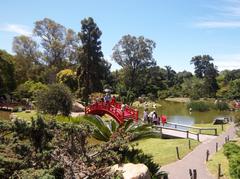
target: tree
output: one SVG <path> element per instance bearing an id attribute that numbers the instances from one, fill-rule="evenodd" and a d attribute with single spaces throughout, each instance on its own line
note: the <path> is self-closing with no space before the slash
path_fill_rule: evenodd
<path id="1" fill-rule="evenodd" d="M 40 38 L 41 40 L 41 46 L 43 49 L 43 59 L 48 66 L 48 70 L 50 69 L 49 74 L 50 72 L 50 77 L 49 81 L 54 83 L 56 73 L 57 73 L 65 67 L 71 65 L 71 62 L 75 63 L 76 61 L 76 52 L 79 45 L 77 36 L 76 35 L 74 31 L 70 29 L 66 29 L 63 25 L 59 24 L 52 20 L 47 18 L 42 19 L 44 20 L 36 21 L 35 23 L 34 34 Z"/>
<path id="2" fill-rule="evenodd" d="M 229 98 L 234 99 L 239 99 L 240 97 L 240 87 L 239 89 L 240 83 L 240 79 L 236 79 L 236 80 L 230 82 L 230 85 L 228 91 L 229 89 L 228 94 L 227 92 Z"/>
<path id="3" fill-rule="evenodd" d="M 216 68 L 212 62 L 206 69 L 205 72 L 204 77 L 205 75 L 204 82 L 205 90 L 206 94 L 208 94 L 207 98 L 208 97 L 215 97 L 216 95 L 217 90 L 219 89 L 216 78 L 218 76 L 218 72 Z"/>
<path id="4" fill-rule="evenodd" d="M 144 36 L 137 37 L 129 35 L 126 35 L 122 37 L 122 39 L 114 46 L 113 51 L 114 51 L 112 57 L 119 65 L 123 67 L 125 79 L 124 80 L 125 86 L 129 89 L 139 93 L 138 88 L 138 87 L 142 85 L 140 81 L 139 82 L 140 76 L 144 70 L 156 64 L 155 60 L 152 55 L 155 44 L 153 41 L 143 37 Z"/>
<path id="5" fill-rule="evenodd" d="M 142 79 L 143 82 L 142 83 L 141 94 L 151 94 L 155 97 L 159 96 L 158 95 L 158 91 L 164 90 L 167 89 L 166 76 L 166 70 L 158 66 L 154 66 L 149 68 L 148 68 L 141 79 Z"/>
<path id="6" fill-rule="evenodd" d="M 176 72 L 169 66 L 165 66 L 166 70 L 166 80 L 168 87 L 171 87 L 175 85 L 176 83 Z"/>
<path id="7" fill-rule="evenodd" d="M 205 74 L 205 70 L 207 69 L 210 64 L 211 61 L 213 61 L 213 58 L 211 56 L 207 55 L 202 55 L 204 56 L 198 55 L 200 56 L 196 56 L 191 59 L 190 63 L 193 64 L 194 64 L 195 68 L 195 71 L 194 71 L 197 78 L 203 78 Z"/>
<path id="8" fill-rule="evenodd" d="M 110 64 L 103 58 L 103 54 L 101 50 L 101 43 L 100 38 L 102 34 L 100 30 L 97 25 L 91 17 L 84 19 L 81 22 L 82 26 L 81 31 L 78 35 L 81 40 L 82 44 L 82 47 L 78 50 L 80 51 L 79 60 L 79 66 L 77 70 L 77 74 L 79 82 L 79 96 L 85 101 L 87 101 L 90 93 L 102 90 L 102 80 L 104 80 L 105 76 L 105 75 L 110 69 Z"/>
<path id="9" fill-rule="evenodd" d="M 14 38 L 13 43 L 13 50 L 16 54 L 14 62 L 15 64 L 15 74 L 17 79 L 17 83 L 19 84 L 24 82 L 28 80 L 32 80 L 39 81 L 39 73 L 43 70 L 41 62 L 41 54 L 39 50 L 38 51 L 38 46 L 36 42 L 30 37 L 22 35 Z"/>
<path id="10" fill-rule="evenodd" d="M 195 74 L 197 78 L 204 79 L 205 93 L 206 95 L 204 96 L 209 97 L 215 97 L 218 89 L 218 86 L 216 78 L 218 75 L 217 67 L 212 63 L 209 62 L 213 61 L 213 58 L 211 56 L 207 55 L 202 55 L 204 56 L 196 56 L 192 58 L 191 63 L 192 64 L 194 64 L 195 68 Z"/>
<path id="11" fill-rule="evenodd" d="M 193 77 L 192 73 L 184 70 L 185 71 L 179 72 L 177 74 L 177 79 L 178 83 L 181 83 L 179 84 L 184 83 L 182 82 L 186 79 L 189 79 Z"/>
<path id="12" fill-rule="evenodd" d="M 65 86 L 62 84 L 52 84 L 54 85 L 50 85 L 49 88 L 43 91 L 42 90 L 40 94 L 38 94 L 36 101 L 37 99 L 37 107 L 39 110 L 49 114 L 55 115 L 59 113 L 57 112 L 61 112 L 63 115 L 67 116 L 70 114 L 72 107 L 72 98 L 70 90 Z"/>
<path id="13" fill-rule="evenodd" d="M 15 91 L 14 92 L 14 96 L 19 99 L 21 100 L 23 98 L 28 98 L 32 100 L 35 100 L 37 96 L 42 90 L 46 90 L 47 89 L 47 85 L 44 84 L 40 82 L 28 81 L 27 81 L 24 83 L 19 85 Z"/>
<path id="14" fill-rule="evenodd" d="M 14 66 L 12 61 L 13 57 L 9 54 L 7 52 L 3 51 L 0 50 L 0 94 L 9 93 L 13 91 L 15 89 L 16 85 L 15 77 L 14 72 Z"/>
<path id="15" fill-rule="evenodd" d="M 70 69 L 64 69 L 66 70 L 62 70 L 58 73 L 57 74 L 57 82 L 60 83 L 64 84 L 69 87 L 72 91 L 76 91 L 77 87 L 77 77 L 75 73 Z"/>
<path id="16" fill-rule="evenodd" d="M 193 99 L 198 99 L 204 96 L 205 92 L 204 91 L 204 80 L 202 79 L 198 79 L 200 78 L 192 77 L 194 78 L 185 79 L 183 83 L 181 84 L 182 90 L 182 95 L 184 96 L 188 96 Z"/>

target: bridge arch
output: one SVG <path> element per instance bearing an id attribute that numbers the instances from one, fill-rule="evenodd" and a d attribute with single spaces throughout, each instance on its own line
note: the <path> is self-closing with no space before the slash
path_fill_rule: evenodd
<path id="1" fill-rule="evenodd" d="M 114 103 L 114 104 L 102 102 L 97 102 L 95 103 L 85 107 L 85 114 L 91 114 L 102 115 L 107 114 L 114 118 L 118 123 L 121 123 L 130 118 L 137 122 L 138 118 L 138 111 L 128 106 L 127 105 L 123 111 L 121 108 L 122 103 Z"/>

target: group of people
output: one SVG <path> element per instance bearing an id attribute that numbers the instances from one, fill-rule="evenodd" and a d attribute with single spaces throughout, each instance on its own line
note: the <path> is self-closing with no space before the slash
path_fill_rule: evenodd
<path id="1" fill-rule="evenodd" d="M 148 110 L 147 107 L 144 111 L 143 115 L 143 119 L 145 123 L 155 124 L 156 125 L 160 125 L 161 122 L 162 124 L 163 126 L 167 121 L 167 117 L 164 115 L 158 116 L 155 110 L 154 110 L 149 113 L 148 114 Z"/>
<path id="2" fill-rule="evenodd" d="M 105 102 L 106 104 L 110 104 L 114 105 L 116 102 L 116 97 L 114 96 L 109 95 L 111 94 L 106 94 L 105 96 L 99 99 L 99 98 L 98 96 L 95 100 L 94 99 L 92 103 L 99 102 Z"/>

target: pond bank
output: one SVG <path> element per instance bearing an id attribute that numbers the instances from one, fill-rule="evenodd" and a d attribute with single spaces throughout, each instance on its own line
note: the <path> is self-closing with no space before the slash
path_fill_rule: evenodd
<path id="1" fill-rule="evenodd" d="M 183 98 L 179 97 L 180 98 L 167 98 L 164 100 L 174 102 L 186 103 L 190 102 L 190 98 L 185 98 L 181 97 Z"/>

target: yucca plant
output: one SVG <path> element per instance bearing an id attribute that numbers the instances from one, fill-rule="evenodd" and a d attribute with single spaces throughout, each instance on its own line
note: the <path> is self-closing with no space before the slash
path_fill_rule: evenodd
<path id="1" fill-rule="evenodd" d="M 108 141 L 113 137 L 115 133 L 119 133 L 119 132 L 123 133 L 130 134 L 130 139 L 131 141 L 147 137 L 161 137 L 160 133 L 153 129 L 151 125 L 147 124 L 138 124 L 134 123 L 132 119 L 130 119 L 121 124 L 119 124 L 115 121 L 114 120 L 108 121 L 103 121 L 102 117 L 96 116 L 93 118 L 88 118 L 84 119 L 85 122 L 94 127 L 93 137 L 97 139 L 98 140 L 107 142 Z"/>

